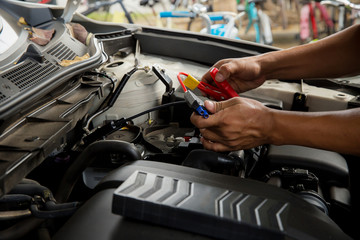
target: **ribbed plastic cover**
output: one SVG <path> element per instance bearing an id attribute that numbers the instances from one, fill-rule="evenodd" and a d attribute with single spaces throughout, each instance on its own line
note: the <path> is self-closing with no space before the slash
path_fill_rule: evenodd
<path id="1" fill-rule="evenodd" d="M 314 237 L 311 232 L 307 232 L 302 226 L 316 224 L 317 218 L 301 208 L 289 202 L 283 202 L 270 198 L 230 190 L 218 187 L 142 171 L 136 171 L 114 192 L 112 209 L 113 213 L 159 224 L 222 239 L 301 239 Z M 318 231 L 314 231 L 317 239 L 328 238 L 327 232 L 322 236 L 318 236 Z"/>

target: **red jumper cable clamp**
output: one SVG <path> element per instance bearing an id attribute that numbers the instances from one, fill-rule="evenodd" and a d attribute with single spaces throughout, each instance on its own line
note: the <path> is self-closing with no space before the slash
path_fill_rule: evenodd
<path id="1" fill-rule="evenodd" d="M 190 75 L 185 73 L 181 72 L 177 75 L 179 79 L 179 75 L 185 75 L 186 79 L 184 80 L 184 84 L 193 91 L 197 86 L 198 89 L 207 95 L 218 101 L 230 99 L 230 98 L 239 96 L 233 89 L 227 81 L 225 79 L 223 82 L 219 82 L 215 81 L 215 77 L 218 71 L 218 69 L 214 67 L 210 70 L 210 74 L 214 80 L 215 83 L 217 87 L 216 87 L 204 82 L 200 82 Z M 181 79 L 178 80 L 181 81 Z"/>
<path id="2" fill-rule="evenodd" d="M 220 91 L 227 95 L 228 97 L 227 99 L 234 97 L 238 97 L 239 96 L 227 81 L 225 79 L 223 82 L 219 82 L 215 80 L 215 77 L 219 70 L 217 68 L 213 67 L 210 71 L 210 74 Z"/>
<path id="3" fill-rule="evenodd" d="M 209 115 L 205 107 L 204 106 L 204 102 L 195 94 L 190 90 L 187 89 L 180 76 L 180 75 L 184 75 L 188 76 L 188 74 L 181 72 L 177 75 L 177 77 L 178 79 L 181 86 L 182 86 L 184 93 L 184 98 L 189 107 L 193 109 L 197 114 L 201 115 L 205 119 L 209 117 Z"/>

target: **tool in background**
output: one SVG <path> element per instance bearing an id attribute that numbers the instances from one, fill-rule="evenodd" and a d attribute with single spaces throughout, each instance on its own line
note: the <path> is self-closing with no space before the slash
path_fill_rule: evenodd
<path id="1" fill-rule="evenodd" d="M 182 86 L 184 93 L 184 98 L 189 107 L 191 108 L 198 114 L 205 118 L 205 119 L 209 117 L 209 115 L 205 107 L 204 106 L 204 102 L 195 94 L 190 90 L 187 89 L 185 85 L 180 76 L 180 75 L 184 75 L 185 73 L 180 72 L 177 76 L 178 79 L 181 86 Z"/>
<path id="2" fill-rule="evenodd" d="M 215 81 L 215 77 L 218 71 L 218 69 L 214 67 L 210 70 L 210 74 L 214 80 L 214 81 L 217 86 L 218 87 L 215 87 L 207 83 L 199 81 L 192 76 L 186 73 L 180 72 L 178 76 L 181 75 L 187 76 L 186 77 L 183 82 L 185 86 L 192 90 L 196 89 L 197 88 L 201 91 L 214 99 L 218 101 L 230 99 L 230 98 L 239 96 L 233 89 L 227 81 L 219 82 Z"/>

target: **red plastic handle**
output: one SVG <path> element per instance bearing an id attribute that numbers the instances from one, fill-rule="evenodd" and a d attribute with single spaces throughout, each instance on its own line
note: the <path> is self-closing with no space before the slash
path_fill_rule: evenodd
<path id="1" fill-rule="evenodd" d="M 198 86 L 198 90 L 199 89 L 206 94 L 210 96 L 216 100 L 219 101 L 225 100 L 229 98 L 227 94 L 220 91 L 216 88 L 211 85 L 204 82 L 200 82 Z"/>
<path id="2" fill-rule="evenodd" d="M 225 80 L 222 82 L 217 82 L 215 79 L 215 77 L 219 70 L 217 68 L 213 67 L 210 71 L 210 74 L 214 80 L 215 84 L 220 88 L 222 92 L 226 93 L 229 97 L 230 98 L 234 97 L 238 97 L 239 96 L 237 92 L 233 89 L 229 83 Z"/>

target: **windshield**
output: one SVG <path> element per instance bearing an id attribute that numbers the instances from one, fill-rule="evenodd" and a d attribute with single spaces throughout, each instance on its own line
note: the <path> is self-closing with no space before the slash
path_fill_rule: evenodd
<path id="1" fill-rule="evenodd" d="M 4 53 L 6 51 L 15 43 L 18 38 L 18 36 L 14 30 L 7 22 L 7 21 L 0 16 L 0 54 Z"/>

